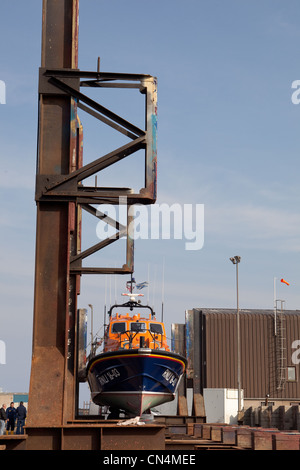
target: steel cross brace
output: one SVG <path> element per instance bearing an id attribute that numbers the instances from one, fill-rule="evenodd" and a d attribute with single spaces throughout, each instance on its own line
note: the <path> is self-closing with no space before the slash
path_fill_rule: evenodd
<path id="1" fill-rule="evenodd" d="M 88 204 L 81 204 L 81 207 L 88 212 L 104 222 L 116 228 L 117 232 L 113 235 L 74 256 L 70 256 L 70 273 L 75 274 L 127 274 L 133 272 L 133 264 L 134 242 L 129 229 L 132 225 L 133 218 L 130 213 L 130 206 L 127 206 L 127 225 L 125 226 Z M 82 267 L 82 260 L 127 235 L 127 241 L 126 262 L 121 268 L 113 267 L 115 268 L 86 267 Z"/>
<path id="2" fill-rule="evenodd" d="M 129 194 L 129 203 L 152 204 L 156 199 L 157 153 L 156 143 L 157 121 L 157 100 L 156 79 L 148 75 L 112 74 L 93 72 L 83 72 L 71 70 L 51 71 L 40 68 L 40 80 L 39 89 L 40 93 L 48 94 L 65 93 L 77 100 L 78 107 L 130 138 L 132 141 L 99 158 L 93 162 L 67 175 L 37 175 L 36 188 L 36 200 L 41 201 L 45 199 L 74 200 L 79 197 L 84 198 L 91 198 L 91 188 L 86 189 L 81 183 L 86 178 L 102 170 L 139 150 L 144 149 L 146 154 L 145 165 L 145 187 L 140 189 L 139 194 L 133 194 L 129 188 L 93 188 L 92 197 L 98 199 L 98 203 L 105 202 L 117 203 L 120 194 Z M 89 75 L 95 80 L 82 82 L 82 86 L 99 87 L 108 87 L 113 85 L 117 87 L 126 87 L 130 85 L 138 89 L 146 95 L 146 130 L 141 129 L 119 116 L 85 95 L 79 91 L 80 86 L 79 77 Z M 139 84 L 125 83 L 110 83 L 115 80 L 139 81 Z"/>
<path id="3" fill-rule="evenodd" d="M 131 205 L 136 203 L 143 204 L 153 204 L 156 199 L 157 152 L 156 145 L 157 119 L 157 91 L 156 78 L 149 75 L 91 72 L 81 71 L 77 69 L 54 69 L 40 68 L 39 81 L 39 93 L 44 96 L 51 95 L 66 95 L 73 98 L 76 106 L 110 127 L 128 137 L 131 141 L 88 164 L 82 166 L 67 174 L 37 174 L 36 183 L 36 202 L 50 201 L 73 202 L 90 213 L 113 226 L 118 230 L 114 235 L 70 257 L 70 274 L 125 274 L 133 272 L 133 261 L 134 245 L 133 238 L 129 233 L 128 228 L 132 223 L 132 217 L 129 213 Z M 82 93 L 79 87 L 110 88 L 135 88 L 145 95 L 146 119 L 145 130 L 141 129 Z M 83 180 L 127 157 L 141 149 L 145 149 L 145 186 L 136 194 L 129 188 L 114 188 L 88 187 L 83 185 Z M 82 261 L 89 256 L 125 236 L 127 236 L 126 262 L 121 268 L 82 267 Z M 93 204 L 120 204 L 120 198 L 125 197 L 127 206 L 127 226 L 122 226 L 116 221 L 111 220 L 93 207 Z"/>

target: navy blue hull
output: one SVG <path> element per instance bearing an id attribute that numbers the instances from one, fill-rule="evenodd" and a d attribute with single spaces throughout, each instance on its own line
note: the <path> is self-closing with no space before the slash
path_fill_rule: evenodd
<path id="1" fill-rule="evenodd" d="M 101 354 L 93 358 L 89 363 L 87 367 L 87 375 L 93 401 L 99 405 L 107 405 L 122 409 L 136 416 L 141 414 L 147 409 L 174 399 L 177 387 L 185 369 L 185 359 L 177 354 L 159 350 L 137 349 L 122 350 Z"/>

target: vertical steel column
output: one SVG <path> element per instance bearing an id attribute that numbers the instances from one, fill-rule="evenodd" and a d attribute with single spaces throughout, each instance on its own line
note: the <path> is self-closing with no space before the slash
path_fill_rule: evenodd
<path id="1" fill-rule="evenodd" d="M 74 203 L 69 202 L 37 201 L 36 254 L 34 308 L 33 343 L 27 427 L 30 434 L 30 426 L 58 426 L 74 418 L 76 404 L 75 399 L 76 363 L 74 355 L 75 350 L 76 300 L 79 287 L 79 278 L 75 275 L 69 276 L 69 257 L 76 252 L 80 225 L 80 216 Z M 39 139 L 37 175 L 65 175 L 81 166 L 81 155 L 79 143 L 81 128 L 77 121 L 77 102 L 65 93 L 39 93 Z M 76 69 L 78 65 L 78 8 L 79 0 L 43 0 L 42 56 L 41 66 L 48 69 Z"/>
<path id="2" fill-rule="evenodd" d="M 203 384 L 201 384 L 201 356 L 200 343 L 202 324 L 200 317 L 200 311 L 196 309 L 186 311 L 186 323 L 185 327 L 186 337 L 187 373 L 188 386 L 192 384 L 193 392 L 193 399 L 192 414 L 195 416 L 205 418 L 205 412 L 204 401 L 202 393 Z"/>
<path id="3" fill-rule="evenodd" d="M 172 351 L 177 353 L 183 356 L 186 356 L 185 325 L 183 324 L 172 324 Z M 177 391 L 178 400 L 177 409 L 177 414 L 181 416 L 188 416 L 187 392 L 186 373 L 185 372 L 179 384 Z"/>

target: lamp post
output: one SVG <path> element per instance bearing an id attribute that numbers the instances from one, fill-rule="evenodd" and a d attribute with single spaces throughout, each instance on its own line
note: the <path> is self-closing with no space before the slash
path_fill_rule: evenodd
<path id="1" fill-rule="evenodd" d="M 237 374 L 238 396 L 238 420 L 241 410 L 241 370 L 240 349 L 240 328 L 239 307 L 239 298 L 238 277 L 238 265 L 241 261 L 241 257 L 239 256 L 235 256 L 230 258 L 230 260 L 235 266 L 236 264 L 236 280 L 237 302 Z"/>

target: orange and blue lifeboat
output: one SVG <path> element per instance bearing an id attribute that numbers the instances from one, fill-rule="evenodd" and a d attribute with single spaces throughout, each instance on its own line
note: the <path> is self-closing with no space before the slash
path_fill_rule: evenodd
<path id="1" fill-rule="evenodd" d="M 170 351 L 167 344 L 164 324 L 156 320 L 152 309 L 148 306 L 143 306 L 131 300 L 125 304 L 113 306 L 109 313 L 110 320 L 105 334 L 103 352 L 90 359 L 87 366 L 87 377 L 93 402 L 99 405 L 106 405 L 115 410 L 121 410 L 130 415 L 139 416 L 151 408 L 174 399 L 178 385 L 186 367 L 186 358 Z M 113 309 L 127 306 L 130 310 L 146 308 L 150 310 L 149 316 L 144 316 L 140 313 L 136 314 L 113 314 Z"/>

